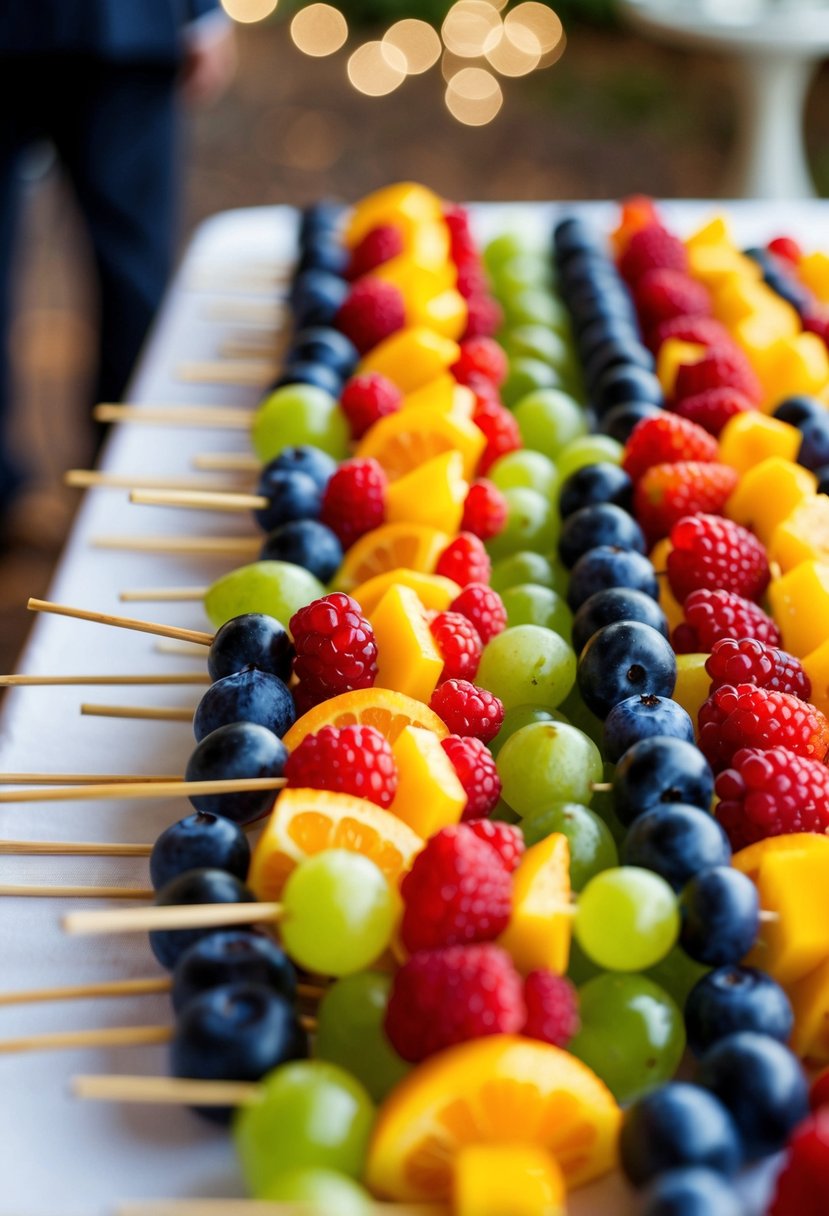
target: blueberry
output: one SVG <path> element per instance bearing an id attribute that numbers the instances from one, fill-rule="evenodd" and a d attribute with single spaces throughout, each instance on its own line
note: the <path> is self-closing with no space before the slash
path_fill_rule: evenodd
<path id="1" fill-rule="evenodd" d="M 675 1169 L 664 1174 L 654 1182 L 646 1194 L 640 1216 L 745 1216 L 745 1210 L 735 1191 L 721 1175 L 711 1170 L 700 1168 Z"/>
<path id="2" fill-rule="evenodd" d="M 324 363 L 315 361 L 306 360 L 287 363 L 280 375 L 270 385 L 268 391 L 271 392 L 283 387 L 296 384 L 310 385 L 321 389 L 337 399 L 340 395 L 344 381 L 342 377 L 335 371 Z"/>
<path id="3" fill-rule="evenodd" d="M 293 520 L 314 519 L 319 516 L 322 496 L 320 489 L 307 474 L 299 471 L 289 471 L 268 467 L 262 472 L 255 492 L 269 499 L 269 506 L 255 509 L 254 515 L 261 528 L 267 533 L 282 524 Z"/>
<path id="4" fill-rule="evenodd" d="M 585 602 L 597 594 L 612 589 L 626 589 L 635 590 L 650 598 L 656 607 L 659 596 L 659 584 L 651 562 L 641 553 L 611 545 L 600 545 L 590 549 L 581 556 L 573 568 L 567 594 L 568 604 L 573 611 L 578 611 Z"/>
<path id="5" fill-rule="evenodd" d="M 773 414 L 774 418 L 799 428 L 802 424 L 815 418 L 821 418 L 825 416 L 827 406 L 818 398 L 805 395 L 798 395 L 787 398 L 775 407 Z"/>
<path id="6" fill-rule="evenodd" d="M 190 1079 L 256 1082 L 278 1065 L 308 1056 L 307 1037 L 291 1004 L 283 997 L 263 985 L 238 983 L 210 990 L 192 1000 L 178 1017 L 170 1050 L 170 1070 L 173 1076 Z M 233 1107 L 194 1107 L 197 1112 L 215 1122 L 228 1123 L 233 1115 Z"/>
<path id="7" fill-rule="evenodd" d="M 669 628 L 666 616 L 653 597 L 641 590 L 628 587 L 616 587 L 594 593 L 579 607 L 574 618 L 572 630 L 572 643 L 578 655 L 596 631 L 607 625 L 620 621 L 636 621 L 651 626 L 668 638 Z"/>
<path id="8" fill-rule="evenodd" d="M 786 274 L 776 269 L 771 269 L 764 276 L 766 284 L 783 300 L 788 303 L 800 313 L 810 304 L 810 295 L 800 287 Z"/>
<path id="9" fill-rule="evenodd" d="M 345 205 L 332 200 L 320 200 L 303 209 L 300 220 L 299 240 L 301 247 L 305 246 L 321 235 L 333 235 L 337 231 L 341 219 L 345 211 Z"/>
<path id="10" fill-rule="evenodd" d="M 815 475 L 817 479 L 816 493 L 820 494 L 829 494 L 829 463 L 814 470 Z"/>
<path id="11" fill-rule="evenodd" d="M 203 738 L 198 744 L 188 760 L 185 775 L 186 781 L 275 777 L 281 777 L 288 754 L 284 744 L 273 732 L 256 723 L 235 722 L 220 727 Z M 190 796 L 190 802 L 198 810 L 224 816 L 244 825 L 267 813 L 274 801 L 274 789 L 245 792 Z"/>
<path id="12" fill-rule="evenodd" d="M 810 470 L 818 469 L 829 462 L 829 411 L 825 410 L 823 416 L 810 419 L 802 423 L 799 428 L 803 436 L 797 457 L 797 463 Z"/>
<path id="13" fill-rule="evenodd" d="M 287 363 L 309 360 L 326 364 L 342 378 L 347 378 L 352 375 L 360 358 L 359 353 L 351 341 L 338 330 L 328 327 L 312 327 L 298 333 L 292 341 Z"/>
<path id="14" fill-rule="evenodd" d="M 685 1012 L 688 1045 L 695 1055 L 701 1055 L 719 1040 L 739 1031 L 753 1031 L 768 1035 L 782 1043 L 787 1043 L 792 1032 L 794 1019 L 791 1004 L 785 992 L 770 976 L 754 968 L 727 964 L 712 971 L 698 981 L 687 998 Z"/>
<path id="15" fill-rule="evenodd" d="M 710 966 L 718 966 L 739 961 L 751 948 L 756 939 L 759 926 L 759 901 L 756 886 L 744 873 L 727 866 L 715 866 L 700 872 L 687 884 L 680 898 L 681 925 L 679 943 L 693 959 Z"/>
<path id="16" fill-rule="evenodd" d="M 252 983 L 263 985 L 291 1002 L 296 999 L 297 981 L 295 968 L 281 948 L 267 935 L 248 929 L 226 929 L 212 932 L 192 945 L 181 955 L 174 969 L 171 994 L 174 1010 L 178 1013 L 201 993 L 232 983 Z"/>
<path id="17" fill-rule="evenodd" d="M 601 419 L 599 425 L 599 431 L 620 443 L 625 444 L 636 425 L 645 418 L 657 417 L 661 411 L 659 407 L 649 403 L 633 401 L 621 403 L 611 408 Z"/>
<path id="18" fill-rule="evenodd" d="M 713 1092 L 731 1113 L 742 1139 L 746 1159 L 752 1160 L 771 1154 L 782 1148 L 791 1131 L 809 1113 L 808 1086 L 800 1063 L 788 1048 L 768 1035 L 745 1031 L 730 1035 L 718 1042 L 705 1053 L 699 1065 L 698 1083 Z"/>
<path id="19" fill-rule="evenodd" d="M 654 366 L 654 359 L 652 354 L 642 342 L 634 339 L 623 340 L 611 338 L 593 349 L 585 366 L 585 375 L 589 384 L 596 384 L 604 372 L 613 367 L 624 365 L 635 365 L 652 372 Z"/>
<path id="20" fill-rule="evenodd" d="M 608 341 L 635 342 L 639 340 L 638 330 L 632 321 L 617 317 L 597 316 L 585 324 L 576 327 L 578 347 L 584 366 L 586 366 L 594 352 Z"/>
<path id="21" fill-rule="evenodd" d="M 237 878 L 221 869 L 199 868 L 181 874 L 166 884 L 155 895 L 155 906 L 176 906 L 210 904 L 233 904 L 256 902 L 253 893 Z M 214 932 L 217 926 L 206 928 L 163 930 L 159 929 L 150 931 L 149 940 L 153 954 L 161 965 L 171 970 L 183 953 L 196 942 Z"/>
<path id="22" fill-rule="evenodd" d="M 699 1166 L 726 1176 L 732 1176 L 739 1169 L 741 1154 L 738 1134 L 730 1114 L 710 1092 L 692 1084 L 673 1082 L 641 1098 L 627 1110 L 619 1141 L 622 1168 L 629 1181 L 636 1187 L 642 1187 L 665 1172 L 682 1167 Z"/>
<path id="23" fill-rule="evenodd" d="M 632 329 L 635 324 L 635 315 L 631 301 L 622 290 L 614 290 L 614 280 L 607 275 L 599 275 L 592 282 L 573 285 L 567 294 L 567 304 L 576 325 L 585 327 L 597 318 L 620 321 L 628 324 Z"/>
<path id="24" fill-rule="evenodd" d="M 232 618 L 219 628 L 209 649 L 208 656 L 208 672 L 213 681 L 232 674 L 250 666 L 275 675 L 286 681 L 290 678 L 293 656 L 293 647 L 287 632 L 280 622 L 265 614 L 251 613 Z"/>
<path id="25" fill-rule="evenodd" d="M 658 406 L 664 406 L 664 395 L 659 380 L 653 372 L 633 364 L 628 364 L 610 368 L 599 378 L 591 395 L 591 401 L 600 416 L 616 405 L 633 401 L 644 402 Z"/>
<path id="26" fill-rule="evenodd" d="M 725 831 L 711 814 L 696 807 L 678 803 L 665 805 L 641 815 L 634 820 L 622 845 L 623 864 L 649 869 L 667 881 L 675 891 L 680 892 L 696 873 L 715 866 L 729 866 L 731 859 L 731 849 Z"/>
<path id="27" fill-rule="evenodd" d="M 295 520 L 281 525 L 268 534 L 260 554 L 260 560 L 274 560 L 292 563 L 309 571 L 323 583 L 327 583 L 341 565 L 343 558 L 343 547 L 331 529 L 315 520 Z"/>
<path id="28" fill-rule="evenodd" d="M 558 222 L 554 229 L 553 238 L 555 258 L 560 264 L 567 260 L 574 252 L 580 252 L 586 249 L 598 249 L 598 237 L 594 230 L 579 217 L 569 216 Z"/>
<path id="29" fill-rule="evenodd" d="M 327 272 L 343 279 L 349 263 L 349 253 L 335 231 L 321 230 L 305 243 L 296 268 L 298 273 L 313 269 Z"/>
<path id="30" fill-rule="evenodd" d="M 154 888 L 159 889 L 181 874 L 190 870 L 206 868 L 226 871 L 244 882 L 247 877 L 250 863 L 251 851 L 246 835 L 239 826 L 224 817 L 197 812 L 165 828 L 155 842 L 149 860 L 150 879 Z"/>
<path id="31" fill-rule="evenodd" d="M 672 695 L 676 680 L 676 658 L 668 642 L 656 629 L 640 623 L 624 621 L 605 626 L 594 634 L 581 653 L 577 670 L 577 683 L 583 700 L 592 712 L 603 720 L 615 705 L 633 695 L 647 693 L 667 697 Z"/>
<path id="32" fill-rule="evenodd" d="M 277 676 L 250 667 L 215 681 L 203 696 L 194 715 L 193 727 L 197 742 L 217 729 L 232 723 L 257 723 L 281 738 L 290 729 L 296 718 L 294 700 L 286 684 Z"/>
<path id="33" fill-rule="evenodd" d="M 573 251 L 559 266 L 559 281 L 562 293 L 567 298 L 578 288 L 602 278 L 606 279 L 615 274 L 604 252 L 595 245 L 590 244 Z"/>
<path id="34" fill-rule="evenodd" d="M 631 478 L 619 466 L 610 462 L 601 462 L 583 466 L 567 478 L 561 487 L 559 495 L 559 513 L 563 520 L 582 507 L 603 503 L 612 503 L 627 511 L 631 509 L 633 488 Z"/>
<path id="35" fill-rule="evenodd" d="M 291 289 L 291 303 L 293 308 L 295 324 L 298 330 L 314 326 L 326 326 L 330 324 L 347 296 L 349 289 L 348 283 L 342 279 L 323 270 L 311 269 L 302 272 L 295 277 Z"/>
<path id="36" fill-rule="evenodd" d="M 617 816 L 623 824 L 630 825 L 639 815 L 665 805 L 678 802 L 709 811 L 714 793 L 714 777 L 710 767 L 697 747 L 678 739 L 657 737 L 640 741 L 628 750 L 618 763 L 614 777 L 614 803 Z"/>
<path id="37" fill-rule="evenodd" d="M 568 568 L 572 568 L 581 556 L 591 549 L 601 546 L 613 546 L 623 549 L 634 550 L 644 555 L 646 549 L 645 539 L 641 529 L 634 519 L 619 507 L 611 503 L 603 503 L 580 508 L 568 517 L 563 525 L 558 546 L 561 559 Z"/>
<path id="38" fill-rule="evenodd" d="M 692 744 L 695 738 L 694 725 L 688 713 L 674 700 L 652 694 L 639 694 L 622 701 L 612 708 L 604 723 L 602 752 L 606 759 L 615 764 L 631 746 L 643 739 L 656 736 L 680 738 Z"/>
<path id="39" fill-rule="evenodd" d="M 261 476 L 265 478 L 270 472 L 281 471 L 302 472 L 311 478 L 322 492 L 337 468 L 336 462 L 325 452 L 311 445 L 287 446 L 271 461 L 264 468 Z"/>

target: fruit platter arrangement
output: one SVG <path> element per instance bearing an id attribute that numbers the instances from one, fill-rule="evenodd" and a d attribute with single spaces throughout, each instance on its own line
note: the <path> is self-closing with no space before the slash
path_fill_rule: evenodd
<path id="1" fill-rule="evenodd" d="M 205 1181 L 189 1198 L 112 1194 L 112 1210 L 135 1216 L 248 1212 L 482 1216 L 625 1216 L 826 1216 L 829 1195 L 829 256 L 806 245 L 808 233 L 768 231 L 765 244 L 742 249 L 723 216 L 681 234 L 649 198 L 620 203 L 609 230 L 562 208 L 542 245 L 513 231 L 480 241 L 470 212 L 411 182 L 380 190 L 348 208 L 320 202 L 300 215 L 279 336 L 252 350 L 275 361 L 256 409 L 101 406 L 100 414 L 158 437 L 164 425 L 241 433 L 247 451 L 213 451 L 198 463 L 222 478 L 86 473 L 76 483 L 129 491 L 136 515 L 158 507 L 170 521 L 209 511 L 218 535 L 108 538 L 116 578 L 139 550 L 217 555 L 230 568 L 208 585 L 124 589 L 124 601 L 203 607 L 209 630 L 55 600 L 29 602 L 77 635 L 106 631 L 131 639 L 132 673 L 6 677 L 5 684 L 154 686 L 158 705 L 83 705 L 105 731 L 164 730 L 168 772 L 4 773 L 0 806 L 50 815 L 51 836 L 0 840 L 0 855 L 94 858 L 92 883 L 5 883 L 4 900 L 33 900 L 67 943 L 106 959 L 108 976 L 93 983 L 0 992 L 0 1004 L 32 1009 L 32 1033 L 0 1039 L 0 1055 L 47 1062 L 59 1048 L 88 1051 L 65 1100 L 124 1123 L 144 1164 L 200 1139 L 236 1153 L 238 1200 Z M 114 1010 L 106 1026 L 38 1032 L 37 1011 L 53 1003 L 107 999 Z M 133 823 L 96 842 L 71 839 L 71 807 L 117 804 Z M 142 885 L 106 886 L 107 857 L 133 857 Z M 147 634 L 165 639 L 167 673 L 138 658 Z M 167 800 L 171 809 L 154 841 L 148 836 L 143 810 Z M 154 999 L 158 1023 L 118 1018 L 141 997 Z M 164 693 L 202 685 L 197 706 L 170 705 Z M 205 375 L 233 382 L 233 363 Z"/>

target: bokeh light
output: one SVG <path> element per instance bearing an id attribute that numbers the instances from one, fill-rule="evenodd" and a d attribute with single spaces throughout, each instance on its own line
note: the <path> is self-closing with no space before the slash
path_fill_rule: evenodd
<path id="1" fill-rule="evenodd" d="M 475 58 L 485 54 L 488 48 L 496 44 L 502 36 L 502 23 L 497 8 L 486 0 L 456 0 L 445 19 L 440 33 L 447 49 L 458 56 L 466 58 Z"/>
<path id="2" fill-rule="evenodd" d="M 499 74 L 509 77 L 520 77 L 528 74 L 538 67 L 542 56 L 540 40 L 535 32 L 526 26 L 514 22 L 510 24 L 508 14 L 503 26 L 503 35 L 497 44 L 488 49 L 486 56 L 487 61 Z"/>
<path id="3" fill-rule="evenodd" d="M 508 13 L 504 20 L 505 33 L 520 45 L 525 45 L 526 39 L 521 35 L 515 36 L 518 30 L 529 32 L 538 42 L 540 53 L 539 66 L 549 66 L 557 60 L 564 51 L 566 40 L 561 20 L 555 12 L 548 6 L 535 0 L 525 0 Z"/>
<path id="4" fill-rule="evenodd" d="M 307 55 L 315 57 L 324 57 L 335 53 L 343 47 L 348 37 L 348 27 L 346 19 L 340 11 L 331 5 L 322 3 L 314 3 L 300 10 L 292 20 L 290 30 L 292 38 L 298 49 Z"/>
<path id="5" fill-rule="evenodd" d="M 238 23 L 251 24 L 263 20 L 273 14 L 277 7 L 278 0 L 221 0 L 222 7 L 229 17 Z"/>
<path id="6" fill-rule="evenodd" d="M 404 19 L 391 26 L 384 36 L 383 41 L 384 45 L 394 47 L 404 55 L 406 62 L 407 75 L 415 75 L 423 73 L 433 66 L 440 58 L 442 47 L 441 40 L 435 29 L 426 22 L 418 19 Z"/>
<path id="7" fill-rule="evenodd" d="M 483 126 L 495 119 L 503 104 L 503 92 L 497 79 L 485 69 L 474 67 L 467 67 L 458 72 L 448 81 L 445 97 L 446 106 L 452 115 L 461 123 L 472 126 Z"/>
<path id="8" fill-rule="evenodd" d="M 349 59 L 347 71 L 352 85 L 360 92 L 373 97 L 385 96 L 393 91 L 403 82 L 407 74 L 407 61 L 405 55 L 395 46 L 378 41 L 372 41 L 363 44 L 356 49 Z"/>

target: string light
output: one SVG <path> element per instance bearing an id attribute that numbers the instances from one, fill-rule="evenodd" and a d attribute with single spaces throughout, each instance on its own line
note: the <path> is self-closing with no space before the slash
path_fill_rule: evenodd
<path id="1" fill-rule="evenodd" d="M 418 19 L 404 19 L 391 26 L 384 36 L 383 43 L 400 51 L 405 57 L 407 75 L 421 74 L 433 66 L 441 56 L 442 46 L 441 40 L 436 30 L 426 22 Z"/>
<path id="2" fill-rule="evenodd" d="M 222 7 L 230 18 L 240 24 L 252 24 L 263 20 L 273 14 L 277 7 L 278 0 L 221 0 Z"/>
<path id="3" fill-rule="evenodd" d="M 343 47 L 348 37 L 348 27 L 346 19 L 340 11 L 331 5 L 323 3 L 314 3 L 300 10 L 292 20 L 290 29 L 292 38 L 297 48 L 307 55 L 314 57 L 323 57 L 335 53 Z"/>
<path id="4" fill-rule="evenodd" d="M 385 96 L 394 91 L 406 78 L 407 70 L 407 61 L 405 55 L 395 46 L 378 41 L 372 41 L 363 44 L 354 51 L 348 62 L 348 76 L 353 86 L 360 92 L 373 97 Z"/>
<path id="5" fill-rule="evenodd" d="M 475 67 L 466 67 L 454 75 L 448 83 L 445 96 L 446 105 L 450 112 L 458 121 L 471 126 L 482 126 L 492 121 L 503 105 L 503 95 L 501 87 L 496 78 L 487 70 Z"/>

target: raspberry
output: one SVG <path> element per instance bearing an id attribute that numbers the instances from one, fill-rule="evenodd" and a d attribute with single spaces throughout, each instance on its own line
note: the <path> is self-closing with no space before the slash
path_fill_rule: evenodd
<path id="1" fill-rule="evenodd" d="M 305 697 L 320 693 L 324 696 L 334 696 L 344 692 L 373 686 L 377 673 L 377 650 L 372 625 L 362 614 L 356 601 L 344 593 L 334 593 L 314 601 L 294 614 L 289 625 L 296 651 L 294 673 L 303 685 Z"/>
<path id="2" fill-rule="evenodd" d="M 453 734 L 475 737 L 488 744 L 499 731 L 503 722 L 504 708 L 500 700 L 491 693 L 465 680 L 448 680 L 438 685 L 430 700 L 430 707 L 441 719 Z"/>
<path id="3" fill-rule="evenodd" d="M 711 692 L 726 684 L 752 684 L 761 688 L 788 693 L 808 702 L 811 694 L 811 682 L 798 659 L 784 651 L 752 638 L 737 639 L 727 638 L 715 643 L 705 665 L 707 673 L 711 678 Z"/>
<path id="4" fill-rule="evenodd" d="M 405 306 L 403 297 L 398 288 L 375 277 L 364 277 L 354 285 L 335 316 L 334 323 L 354 344 L 362 355 L 366 353 L 392 334 L 403 328 L 405 323 Z"/>
<path id="5" fill-rule="evenodd" d="M 523 992 L 527 1013 L 526 1021 L 522 1030 L 524 1036 L 546 1042 L 558 1047 L 564 1047 L 579 1030 L 578 996 L 575 987 L 566 977 L 557 975 L 550 971 L 541 969 L 530 972 L 525 979 Z"/>
<path id="6" fill-rule="evenodd" d="M 473 680 L 477 671 L 483 648 L 483 644 L 473 624 L 465 617 L 459 613 L 449 611 L 436 614 L 430 624 L 430 631 L 444 664 L 440 680 L 457 679 L 466 679 Z"/>
<path id="7" fill-rule="evenodd" d="M 372 726 L 350 725 L 338 728 L 327 724 L 315 734 L 308 734 L 289 756 L 284 771 L 288 786 L 330 790 L 349 794 L 366 799 L 385 809 L 391 805 L 397 788 L 398 774 L 391 747 L 381 732 Z"/>
<path id="8" fill-rule="evenodd" d="M 684 273 L 688 272 L 688 257 L 683 243 L 657 222 L 649 224 L 633 233 L 625 251 L 619 261 L 619 269 L 622 276 L 629 284 L 634 284 L 647 272 L 656 269 L 670 269 Z"/>
<path id="9" fill-rule="evenodd" d="M 728 346 L 732 340 L 726 328 L 719 322 L 707 315 L 691 315 L 675 317 L 662 322 L 649 333 L 649 344 L 652 350 L 657 351 L 664 341 L 671 337 L 687 342 L 696 343 L 706 346 Z"/>
<path id="10" fill-rule="evenodd" d="M 469 583 L 450 605 L 450 611 L 462 614 L 474 625 L 484 645 L 506 628 L 507 615 L 500 595 L 484 583 Z"/>
<path id="11" fill-rule="evenodd" d="M 826 1197 L 829 1193 L 829 1110 L 819 1110 L 796 1127 L 789 1142 L 782 1170 L 777 1177 L 774 1198 L 767 1216 L 826 1216 Z"/>
<path id="12" fill-rule="evenodd" d="M 494 339 L 482 336 L 463 340 L 460 345 L 460 357 L 450 370 L 459 383 L 466 384 L 470 373 L 481 375 L 497 386 L 502 385 L 507 377 L 509 366 L 505 351 Z"/>
<path id="13" fill-rule="evenodd" d="M 685 516 L 695 512 L 720 513 L 738 483 L 738 475 L 735 470 L 723 464 L 693 461 L 656 465 L 649 469 L 636 484 L 634 491 L 634 515 L 651 542 L 668 534 L 675 523 Z"/>
<path id="14" fill-rule="evenodd" d="M 819 761 L 801 756 L 782 747 L 767 749 L 742 749 L 732 757 L 731 766 L 717 776 L 715 788 L 719 800 L 716 813 L 735 850 L 771 836 L 800 832 L 826 833 L 829 829 L 829 768 Z"/>
<path id="15" fill-rule="evenodd" d="M 403 395 L 394 383 L 379 373 L 364 373 L 353 377 L 345 383 L 340 399 L 340 406 L 350 425 L 352 438 L 360 439 L 370 427 L 381 418 L 398 411 L 403 399 Z"/>
<path id="16" fill-rule="evenodd" d="M 668 580 L 675 596 L 681 604 L 692 591 L 703 589 L 730 591 L 747 599 L 758 600 L 770 581 L 770 571 L 764 546 L 747 528 L 720 516 L 700 513 L 682 518 L 671 528 L 670 541 L 673 547 L 667 558 Z"/>
<path id="17" fill-rule="evenodd" d="M 458 824 L 443 829 L 431 837 L 415 859 L 400 888 L 404 906 L 401 924 L 401 938 L 408 952 L 493 940 L 506 928 L 511 912 L 511 878 L 494 849 L 463 824 Z"/>
<path id="18" fill-rule="evenodd" d="M 471 219 L 467 209 L 457 204 L 453 204 L 446 207 L 443 214 L 443 219 L 449 232 L 450 240 L 450 257 L 455 263 L 464 262 L 470 259 L 478 257 L 477 246 L 471 230 Z"/>
<path id="19" fill-rule="evenodd" d="M 691 593 L 683 604 L 684 621 L 672 633 L 671 642 L 676 653 L 691 653 L 710 652 L 715 643 L 723 639 L 754 638 L 773 647 L 781 647 L 781 636 L 775 623 L 758 605 L 735 594 L 721 590 L 700 590 Z"/>
<path id="20" fill-rule="evenodd" d="M 503 324 L 504 314 L 500 304 L 489 294 L 480 293 L 473 295 L 467 299 L 467 324 L 462 339 L 485 336 L 492 336 L 498 332 Z"/>
<path id="21" fill-rule="evenodd" d="M 675 381 L 674 396 L 678 401 L 713 388 L 728 387 L 739 390 L 756 405 L 762 400 L 763 390 L 747 358 L 739 348 L 732 344 L 727 347 L 714 347 L 704 358 L 694 363 L 680 365 Z"/>
<path id="22" fill-rule="evenodd" d="M 809 758 L 823 760 L 829 747 L 829 722 L 819 710 L 788 693 L 773 691 L 750 684 L 723 685 L 713 692 L 699 710 L 698 745 L 715 772 L 728 766 L 734 754 L 741 749 L 763 746 L 780 747 Z"/>
<path id="23" fill-rule="evenodd" d="M 517 1034 L 526 1018 L 521 980 L 505 950 L 492 945 L 421 951 L 408 960 L 395 975 L 385 1016 L 385 1032 L 393 1047 L 403 1059 L 415 1063 L 450 1046 L 492 1034 Z"/>
<path id="24" fill-rule="evenodd" d="M 384 263 L 404 252 L 405 244 L 401 231 L 394 225 L 388 224 L 378 226 L 369 231 L 363 239 L 352 249 L 348 272 L 348 278 L 355 280 L 369 273 Z"/>
<path id="25" fill-rule="evenodd" d="M 699 426 L 666 411 L 662 411 L 658 415 L 643 419 L 635 426 L 625 446 L 622 467 L 635 482 L 650 468 L 656 465 L 692 461 L 709 463 L 717 460 L 718 446 L 715 440 Z"/>
<path id="26" fill-rule="evenodd" d="M 495 849 L 508 873 L 512 873 L 516 870 L 525 851 L 524 838 L 520 828 L 500 821 L 483 818 L 466 820 L 466 825 L 478 838 L 483 840 Z"/>
<path id="27" fill-rule="evenodd" d="M 796 265 L 801 259 L 803 255 L 802 251 L 798 243 L 791 237 L 782 236 L 774 239 L 769 242 L 767 247 L 770 252 L 790 263 Z"/>
<path id="28" fill-rule="evenodd" d="M 475 738 L 452 735 L 442 741 L 442 746 L 450 760 L 467 795 L 467 803 L 462 816 L 463 820 L 479 820 L 489 822 L 486 818 L 494 809 L 500 797 L 502 785 L 494 759 L 484 743 Z"/>
<path id="29" fill-rule="evenodd" d="M 823 1107 L 829 1106 L 829 1068 L 824 1068 L 815 1078 L 810 1089 L 809 1100 L 812 1111 L 815 1112 Z"/>
<path id="30" fill-rule="evenodd" d="M 519 427 L 512 413 L 499 402 L 491 400 L 485 403 L 478 396 L 478 403 L 473 416 L 473 421 L 485 435 L 487 443 L 478 465 L 478 472 L 484 476 L 499 457 L 519 449 L 522 445 Z"/>
<path id="31" fill-rule="evenodd" d="M 457 263 L 456 270 L 456 291 L 467 301 L 474 297 L 485 295 L 489 286 L 483 266 L 477 256 Z"/>
<path id="32" fill-rule="evenodd" d="M 688 277 L 686 273 L 670 269 L 655 269 L 647 272 L 635 281 L 634 300 L 642 328 L 648 330 L 666 320 L 688 315 L 703 316 L 711 314 L 711 303 L 709 293 L 702 284 Z"/>
<path id="33" fill-rule="evenodd" d="M 471 583 L 488 583 L 491 573 L 491 561 L 480 539 L 470 532 L 460 532 L 456 538 L 444 549 L 437 563 L 436 570 L 437 574 L 451 579 L 463 587 Z"/>
<path id="34" fill-rule="evenodd" d="M 707 390 L 676 403 L 675 410 L 678 415 L 695 423 L 716 438 L 730 419 L 737 414 L 755 409 L 753 403 L 741 391 L 728 387 L 722 387 Z"/>
<path id="35" fill-rule="evenodd" d="M 372 458 L 354 458 L 343 462 L 329 480 L 323 494 L 320 518 L 337 536 L 346 550 L 361 536 L 382 524 L 384 520 L 387 477 L 379 463 Z"/>
<path id="36" fill-rule="evenodd" d="M 506 523 L 508 511 L 507 500 L 495 484 L 484 478 L 475 481 L 471 484 L 465 500 L 461 527 L 463 531 L 470 532 L 482 540 L 490 539 L 502 531 Z"/>

